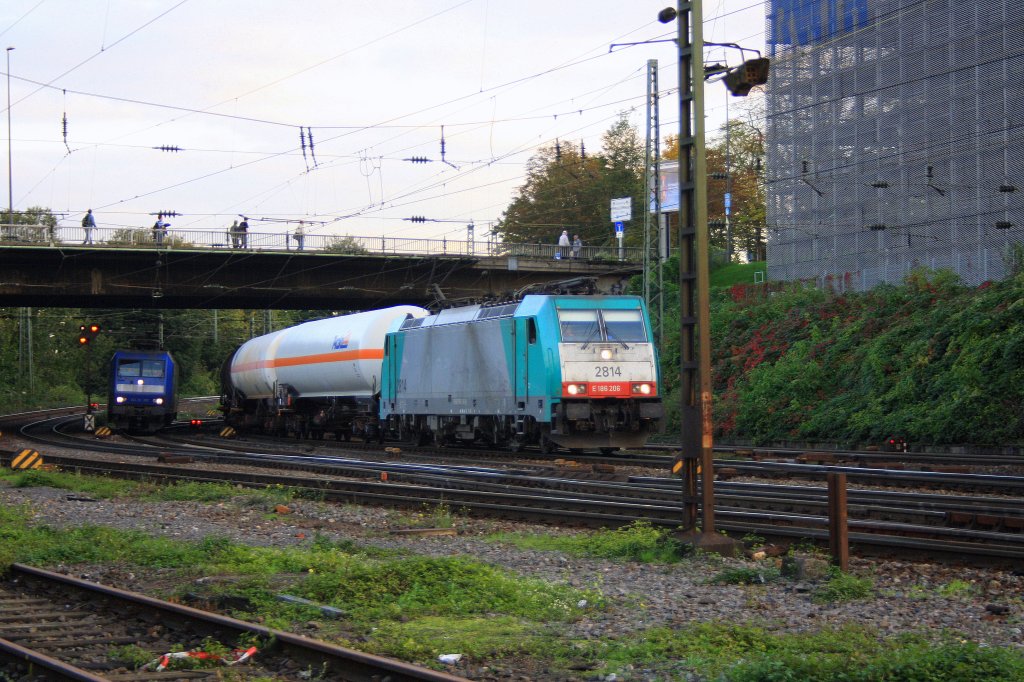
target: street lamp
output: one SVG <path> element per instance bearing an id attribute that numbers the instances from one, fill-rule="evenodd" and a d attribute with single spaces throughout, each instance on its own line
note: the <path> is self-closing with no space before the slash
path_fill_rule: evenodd
<path id="1" fill-rule="evenodd" d="M 7 77 L 7 107 L 9 151 L 8 156 L 9 196 L 8 231 L 12 229 L 10 226 L 13 222 L 13 190 L 12 167 L 12 148 L 11 125 L 10 80 L 10 52 L 15 49 L 12 45 L 6 48 L 6 55 L 7 65 L 6 69 Z"/>

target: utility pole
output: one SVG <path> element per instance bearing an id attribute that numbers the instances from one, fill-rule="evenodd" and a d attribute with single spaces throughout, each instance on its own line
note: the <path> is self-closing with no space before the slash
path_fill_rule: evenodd
<path id="1" fill-rule="evenodd" d="M 711 406 L 709 280 L 707 206 L 707 180 L 704 126 L 704 83 L 702 13 L 701 0 L 679 1 L 678 8 L 666 8 L 658 15 L 663 24 L 676 18 L 678 32 L 680 120 L 679 141 L 679 278 L 680 294 L 681 452 L 673 467 L 673 472 L 682 474 L 683 496 L 683 528 L 678 538 L 702 549 L 733 556 L 738 550 L 738 543 L 715 532 L 714 512 L 712 418 Z M 698 501 L 702 512 L 701 525 L 698 531 Z M 698 474 L 702 485 L 699 497 L 697 488 Z"/>
<path id="2" fill-rule="evenodd" d="M 658 87 L 658 60 L 649 60 L 647 64 L 647 113 L 646 166 L 646 192 L 648 205 L 644 207 L 644 227 L 643 278 L 644 299 L 651 314 L 657 306 L 657 334 L 659 347 L 663 346 L 664 293 L 662 265 L 665 259 L 665 251 L 662 247 L 662 216 L 660 170 L 660 133 Z M 654 254 L 657 271 L 657 282 L 656 293 L 652 298 L 651 291 L 651 258 Z M 654 205 L 653 219 L 650 204 L 652 198 Z M 658 305 L 653 305 L 656 298 Z"/>

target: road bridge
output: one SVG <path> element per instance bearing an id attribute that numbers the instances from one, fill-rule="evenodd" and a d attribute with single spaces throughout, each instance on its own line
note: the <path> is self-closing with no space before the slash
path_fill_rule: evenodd
<path id="1" fill-rule="evenodd" d="M 92 243 L 82 244 L 82 229 L 17 225 L 5 230 L 0 239 L 0 306 L 180 309 L 296 309 L 357 310 L 400 304 L 428 305 L 443 299 L 451 303 L 508 298 L 530 287 L 574 280 L 593 281 L 598 291 L 609 293 L 621 290 L 628 278 L 642 271 L 639 250 L 610 247 L 583 247 L 577 255 L 550 244 L 508 244 L 427 239 L 306 236 L 300 252 L 290 234 L 248 233 L 245 247 L 233 248 L 224 232 L 173 230 L 157 246 L 148 230 L 105 232 L 93 229 Z"/>

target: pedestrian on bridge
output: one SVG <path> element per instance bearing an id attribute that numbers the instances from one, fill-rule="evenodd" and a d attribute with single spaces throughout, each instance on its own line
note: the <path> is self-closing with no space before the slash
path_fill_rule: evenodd
<path id="1" fill-rule="evenodd" d="M 242 222 L 238 224 L 239 240 L 240 247 L 244 249 L 247 248 L 247 233 L 249 225 L 245 216 L 242 216 Z"/>
<path id="2" fill-rule="evenodd" d="M 561 259 L 565 259 L 569 257 L 570 238 L 566 229 L 562 231 L 558 241 L 559 248 L 557 254 L 557 258 Z"/>
<path id="3" fill-rule="evenodd" d="M 238 220 L 234 220 L 232 226 L 228 229 L 228 234 L 230 238 L 232 248 L 239 248 L 241 241 L 241 235 Z"/>
<path id="4" fill-rule="evenodd" d="M 85 232 L 85 237 L 83 241 L 83 245 L 89 244 L 93 244 L 92 231 L 97 226 L 92 211 L 90 207 L 82 220 L 81 224 Z"/>
<path id="5" fill-rule="evenodd" d="M 305 222 L 300 220 L 293 233 L 293 237 L 297 244 L 297 251 L 304 251 L 305 230 L 304 223 Z"/>
<path id="6" fill-rule="evenodd" d="M 158 218 L 152 228 L 154 240 L 157 247 L 161 247 L 167 234 L 167 228 L 171 225 L 163 221 L 163 214 L 158 214 Z"/>

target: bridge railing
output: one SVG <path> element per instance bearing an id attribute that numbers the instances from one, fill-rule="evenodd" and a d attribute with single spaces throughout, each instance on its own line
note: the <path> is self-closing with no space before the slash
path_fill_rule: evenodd
<path id="1" fill-rule="evenodd" d="M 118 248 L 136 248 L 240 250 L 366 254 L 421 255 L 446 255 L 472 257 L 502 257 L 595 262 L 608 261 L 641 262 L 642 248 L 586 245 L 576 249 L 550 244 L 532 244 L 423 238 L 374 237 L 308 234 L 299 239 L 293 232 L 273 233 L 249 231 L 243 235 L 233 235 L 225 230 L 178 229 L 170 226 L 159 241 L 152 228 L 95 227 L 88 236 L 84 228 L 75 226 L 50 227 L 42 225 L 0 224 L 0 246 L 34 245 Z"/>

